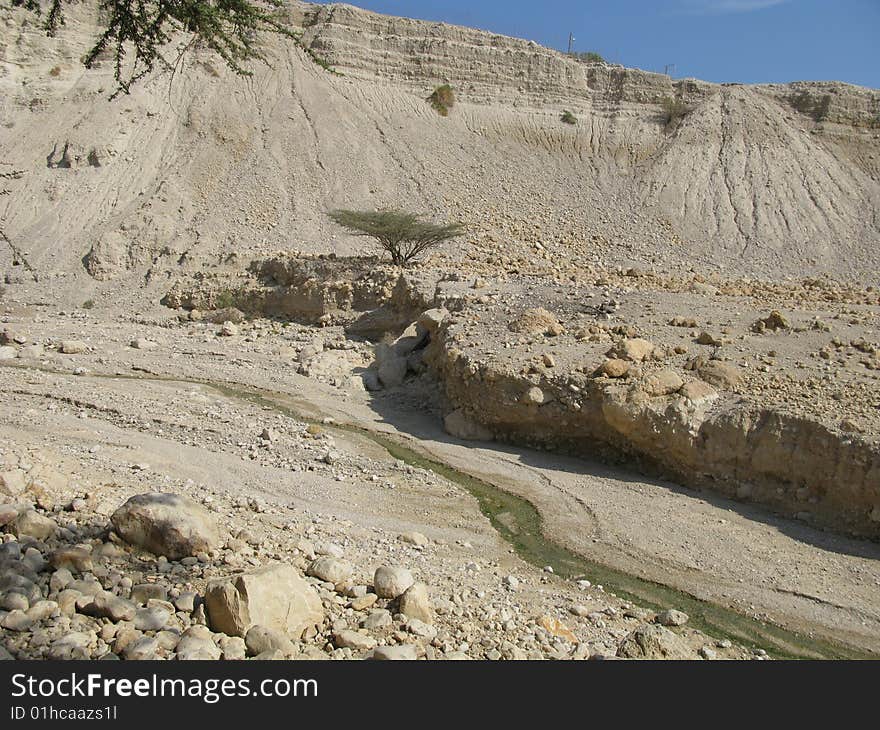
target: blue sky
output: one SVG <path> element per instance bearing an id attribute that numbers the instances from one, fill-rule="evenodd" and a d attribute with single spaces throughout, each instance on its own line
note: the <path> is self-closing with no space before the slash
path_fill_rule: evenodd
<path id="1" fill-rule="evenodd" d="M 666 64 L 674 64 L 673 77 L 693 77 L 716 82 L 784 82 L 798 80 L 840 80 L 880 89 L 880 0 L 529 0 L 447 0 L 439 2 L 420 0 L 357 0 L 351 4 L 382 13 L 455 23 L 529 39 L 547 46 L 566 49 L 569 31 L 575 35 L 574 50 L 599 52 L 608 60 L 649 70 L 663 71 Z"/>

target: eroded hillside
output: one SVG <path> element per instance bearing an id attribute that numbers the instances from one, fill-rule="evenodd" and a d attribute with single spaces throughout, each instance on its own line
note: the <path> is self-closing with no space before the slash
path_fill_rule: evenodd
<path id="1" fill-rule="evenodd" d="M 243 259 L 281 249 L 354 252 L 360 243 L 338 235 L 322 214 L 328 207 L 402 205 L 464 220 L 472 230 L 467 255 L 499 271 L 520 271 L 564 259 L 582 265 L 651 265 L 660 269 L 689 268 L 766 276 L 824 273 L 865 279 L 877 269 L 879 188 L 877 165 L 879 92 L 838 84 L 751 87 L 717 86 L 619 67 L 583 63 L 528 42 L 463 28 L 381 16 L 342 5 L 320 7 L 294 3 L 286 11 L 292 26 L 303 29 L 303 49 L 290 42 L 267 39 L 270 67 L 257 67 L 252 79 L 235 78 L 208 56 L 195 51 L 179 76 L 152 78 L 129 97 L 108 101 L 113 85 L 109 64 L 88 73 L 77 62 L 95 28 L 81 8 L 58 39 L 48 39 L 28 15 L 4 11 L 2 45 L 3 126 L 0 132 L 0 159 L 29 172 L 4 200 L 4 227 L 40 272 L 67 278 L 109 280 L 129 272 L 156 281 L 237 256 Z M 451 82 L 460 101 L 449 118 L 440 118 L 423 99 L 440 82 Z M 678 122 L 667 124 L 660 102 L 678 96 L 693 110 Z M 578 118 L 573 126 L 559 121 L 564 107 Z"/>

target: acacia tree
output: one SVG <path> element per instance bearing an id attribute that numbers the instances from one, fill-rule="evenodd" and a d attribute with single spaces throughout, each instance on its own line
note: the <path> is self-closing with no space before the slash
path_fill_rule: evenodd
<path id="1" fill-rule="evenodd" d="M 283 0 L 100 0 L 101 16 L 98 35 L 84 59 L 84 65 L 90 69 L 105 52 L 111 54 L 115 64 L 114 76 L 118 86 L 117 92 L 129 93 L 131 85 L 157 68 L 173 70 L 186 50 L 198 43 L 217 53 L 234 72 L 241 75 L 251 75 L 245 65 L 252 60 L 264 60 L 258 44 L 259 34 L 263 32 L 275 33 L 297 39 L 296 34 L 284 23 L 278 12 Z M 47 35 L 54 36 L 64 24 L 64 4 L 74 0 L 0 0 L 4 4 L 26 9 L 41 17 Z M 178 32 L 188 39 L 174 58 L 167 57 L 168 45 Z"/>
<path id="2" fill-rule="evenodd" d="M 395 210 L 361 211 L 339 209 L 328 212 L 328 216 L 336 223 L 350 231 L 355 235 L 375 238 L 381 247 L 391 255 L 392 261 L 395 265 L 406 266 L 429 248 L 462 235 L 466 232 L 461 224 L 436 224 L 424 221 L 414 214 Z"/>

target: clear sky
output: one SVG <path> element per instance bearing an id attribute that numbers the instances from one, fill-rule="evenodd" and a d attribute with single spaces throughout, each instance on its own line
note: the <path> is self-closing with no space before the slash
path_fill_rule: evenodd
<path id="1" fill-rule="evenodd" d="M 566 50 L 569 32 L 575 34 L 574 51 L 597 51 L 610 61 L 647 70 L 663 71 L 666 64 L 676 65 L 670 73 L 676 78 L 693 77 L 716 82 L 784 82 L 798 80 L 839 80 L 880 89 L 880 0 L 439 0 L 356 0 L 350 4 L 381 13 L 454 23 L 533 40 L 543 45 Z"/>

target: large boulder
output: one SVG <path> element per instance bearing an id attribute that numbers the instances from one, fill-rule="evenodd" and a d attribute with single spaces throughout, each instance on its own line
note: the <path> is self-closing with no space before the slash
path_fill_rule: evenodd
<path id="1" fill-rule="evenodd" d="M 423 348 L 428 344 L 430 337 L 428 330 L 417 322 L 410 325 L 394 342 L 391 346 L 392 351 L 399 357 L 407 357 Z"/>
<path id="2" fill-rule="evenodd" d="M 133 496 L 111 516 L 111 521 L 118 534 L 129 543 L 143 548 L 158 555 L 163 555 L 172 560 L 176 560 L 213 550 L 219 547 L 222 541 L 216 522 L 206 509 L 189 499 L 178 495 L 161 493 L 153 493 Z"/>
<path id="3" fill-rule="evenodd" d="M 379 381 L 387 388 L 391 388 L 399 386 L 404 382 L 408 367 L 406 358 L 402 357 L 393 357 L 384 361 L 378 366 L 377 373 Z"/>
<path id="4" fill-rule="evenodd" d="M 616 656 L 634 659 L 694 659 L 694 655 L 683 639 L 669 629 L 657 624 L 647 624 L 637 628 L 625 637 L 620 644 Z"/>
<path id="5" fill-rule="evenodd" d="M 282 632 L 295 639 L 299 639 L 306 630 L 321 624 L 324 617 L 322 602 L 314 588 L 308 584 L 296 569 L 290 566 L 278 564 L 251 572 L 212 581 L 207 588 L 205 601 L 209 623 L 213 630 L 232 636 L 245 637 L 252 626 L 257 625 Z"/>
<path id="6" fill-rule="evenodd" d="M 57 528 L 56 523 L 51 519 L 39 513 L 32 509 L 27 509 L 20 512 L 12 522 L 12 533 L 21 540 L 26 537 L 30 537 L 39 540 L 46 540 L 54 534 Z"/>

